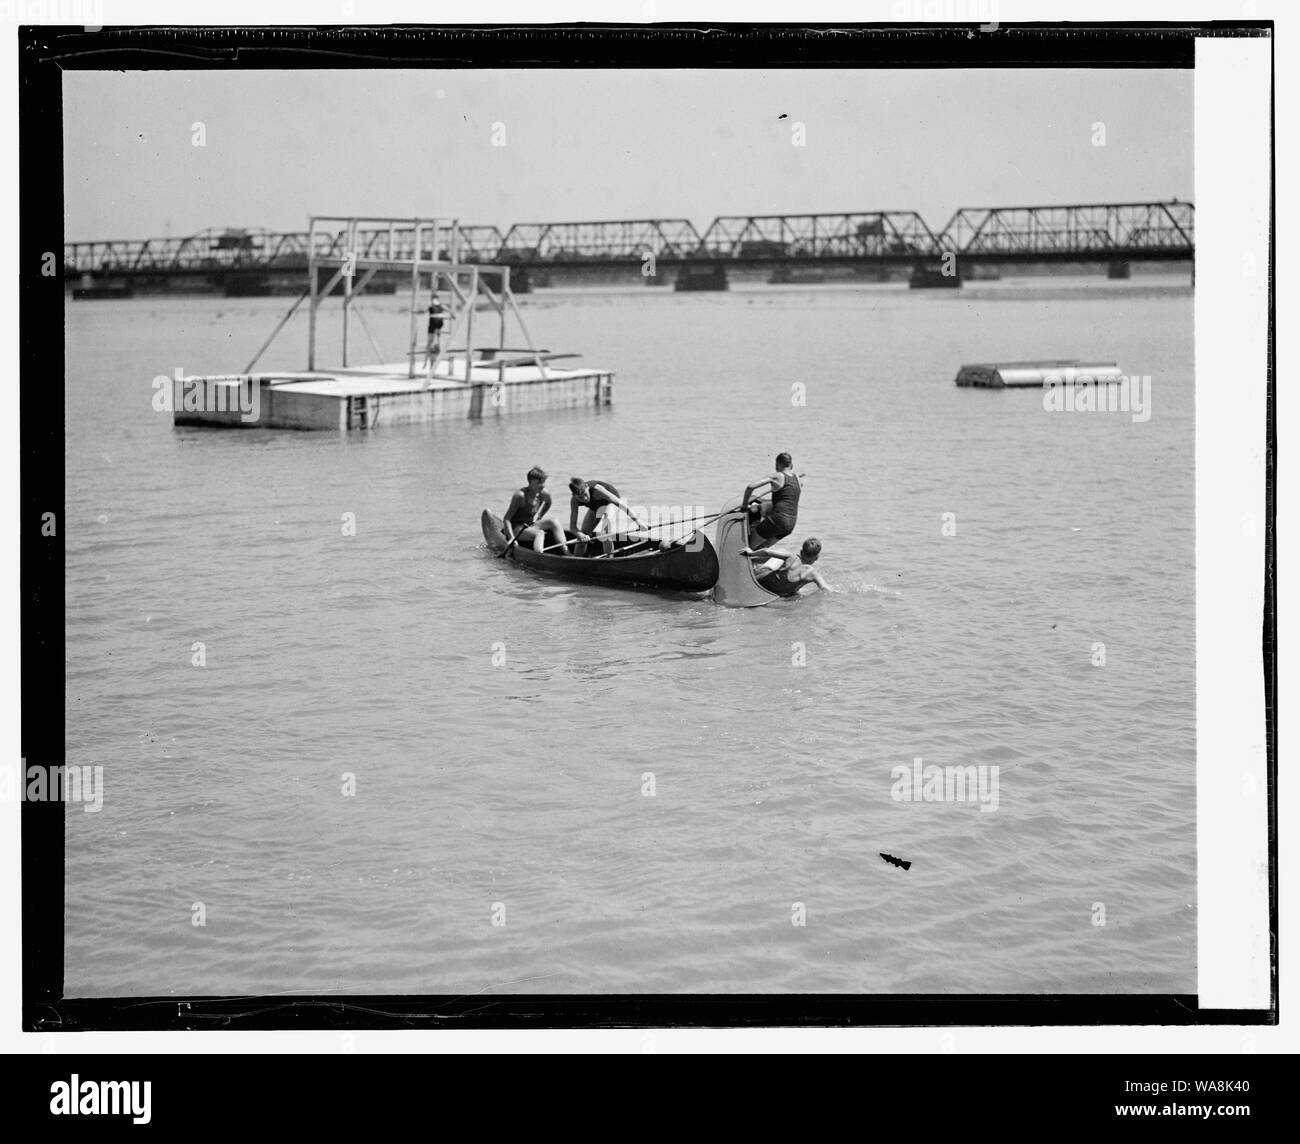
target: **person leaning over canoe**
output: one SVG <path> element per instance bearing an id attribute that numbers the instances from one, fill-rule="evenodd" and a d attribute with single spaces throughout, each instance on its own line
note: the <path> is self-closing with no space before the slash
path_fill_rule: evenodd
<path id="1" fill-rule="evenodd" d="M 624 501 L 616 487 L 609 482 L 597 480 L 587 480 L 574 476 L 569 483 L 571 495 L 570 531 L 577 532 L 584 540 L 592 539 L 607 521 L 609 509 L 617 505 L 632 519 L 640 524 L 630 506 Z M 586 509 L 581 529 L 577 525 L 577 516 L 580 506 Z M 604 544 L 606 553 L 613 547 L 607 540 Z"/>
<path id="2" fill-rule="evenodd" d="M 524 545 L 530 544 L 538 552 L 548 545 L 546 539 L 564 555 L 569 555 L 568 542 L 559 522 L 545 518 L 552 505 L 552 497 L 543 489 L 548 476 L 540 467 L 535 466 L 527 472 L 528 484 L 514 493 L 503 519 L 503 531 L 507 541 L 516 541 Z"/>
<path id="3" fill-rule="evenodd" d="M 774 541 L 788 536 L 796 526 L 801 487 L 798 477 L 794 472 L 790 453 L 782 452 L 775 459 L 776 472 L 747 487 L 741 503 L 749 509 L 752 519 L 761 512 L 761 519 L 751 525 L 749 537 L 751 546 L 757 548 L 766 547 Z M 772 492 L 770 504 L 761 507 L 751 499 L 756 492 L 770 486 Z"/>
<path id="4" fill-rule="evenodd" d="M 755 560 L 769 561 L 769 567 L 763 570 L 755 569 L 759 585 L 771 592 L 784 597 L 797 596 L 807 584 L 815 584 L 820 590 L 828 591 L 832 590 L 821 575 L 810 566 L 819 558 L 821 551 L 821 542 L 814 538 L 809 538 L 803 543 L 798 556 L 779 548 L 767 547 L 755 549 L 747 548 L 741 550 L 741 554 Z"/>

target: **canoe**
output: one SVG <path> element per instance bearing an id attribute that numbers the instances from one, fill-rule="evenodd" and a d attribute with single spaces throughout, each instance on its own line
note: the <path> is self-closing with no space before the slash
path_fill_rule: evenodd
<path id="1" fill-rule="evenodd" d="M 755 562 L 740 553 L 748 544 L 747 514 L 742 510 L 723 515 L 716 524 L 715 541 L 719 571 L 713 594 L 714 602 L 727 607 L 753 607 L 762 606 L 784 597 L 763 587 L 755 574 Z"/>
<path id="2" fill-rule="evenodd" d="M 631 588 L 648 588 L 688 592 L 703 592 L 712 589 L 718 580 L 719 563 L 714 548 L 705 534 L 697 530 L 687 539 L 666 550 L 654 546 L 638 545 L 635 539 L 618 541 L 611 556 L 566 556 L 559 552 L 537 553 L 530 547 L 515 545 L 504 559 L 535 570 L 566 578 Z M 495 554 L 507 548 L 502 519 L 485 509 L 482 514 L 482 529 L 485 542 Z M 566 536 L 573 541 L 573 534 L 566 529 Z"/>

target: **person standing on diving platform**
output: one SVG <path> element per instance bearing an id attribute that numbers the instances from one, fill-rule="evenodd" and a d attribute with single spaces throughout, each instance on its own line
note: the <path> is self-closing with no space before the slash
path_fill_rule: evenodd
<path id="1" fill-rule="evenodd" d="M 449 313 L 438 294 L 434 292 L 428 308 L 427 334 L 426 349 L 423 368 L 431 373 L 441 352 L 440 339 L 445 319 Z"/>
<path id="2" fill-rule="evenodd" d="M 752 548 L 763 548 L 791 534 L 796 526 L 801 489 L 798 476 L 794 473 L 791 455 L 783 451 L 775 459 L 776 473 L 747 487 L 741 503 L 748 508 L 750 519 L 749 541 Z M 772 489 L 770 504 L 765 505 L 753 501 L 754 493 L 767 487 Z"/>

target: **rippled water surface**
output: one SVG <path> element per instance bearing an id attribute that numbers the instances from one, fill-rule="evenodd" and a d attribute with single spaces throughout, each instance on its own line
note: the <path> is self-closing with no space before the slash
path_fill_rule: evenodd
<path id="1" fill-rule="evenodd" d="M 103 812 L 67 811 L 66 981 L 69 995 L 306 992 L 1195 992 L 1192 298 L 1184 279 L 971 283 L 959 294 L 883 287 L 737 288 L 726 294 L 554 291 L 529 296 L 524 310 L 539 341 L 616 371 L 613 407 L 353 434 L 179 430 L 150 406 L 154 375 L 240 370 L 275 323 L 283 300 L 156 299 L 67 305 L 67 763 L 105 767 Z M 563 584 L 493 559 L 481 544 L 480 510 L 501 511 L 531 464 L 547 466 L 558 502 L 572 473 L 610 479 L 639 504 L 723 506 L 785 448 L 807 478 L 797 537 L 819 536 L 832 594 L 742 612 L 702 600 Z M 956 389 L 960 362 L 1041 357 L 1098 357 L 1152 378 L 1153 416 L 1044 412 L 1040 392 Z M 893 767 L 998 766 L 999 806 L 893 799 Z M 402 353 L 407 320 L 396 297 L 369 302 L 368 322 L 390 357 Z M 263 364 L 302 368 L 305 327 L 296 320 Z"/>

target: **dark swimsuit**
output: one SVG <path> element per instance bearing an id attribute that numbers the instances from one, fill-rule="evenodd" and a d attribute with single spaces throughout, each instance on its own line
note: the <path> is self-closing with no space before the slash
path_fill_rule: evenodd
<path id="1" fill-rule="evenodd" d="M 804 585 L 804 581 L 791 581 L 787 570 L 784 564 L 781 568 L 772 571 L 761 577 L 758 582 L 764 588 L 782 597 L 792 597 L 798 594 Z"/>
<path id="2" fill-rule="evenodd" d="M 773 490 L 770 514 L 755 527 L 756 534 L 765 539 L 780 539 L 790 534 L 796 526 L 801 487 L 796 476 L 792 473 L 787 475 L 781 488 Z"/>
<path id="3" fill-rule="evenodd" d="M 526 487 L 518 491 L 523 492 L 523 502 L 502 524 L 508 523 L 512 525 L 516 536 L 525 529 L 533 525 L 539 502 L 542 495 L 540 491 L 530 502 L 529 491 Z"/>
<path id="4" fill-rule="evenodd" d="M 591 511 L 595 511 L 604 506 L 616 503 L 602 492 L 596 490 L 594 486 L 598 484 L 614 496 L 621 496 L 618 489 L 609 482 L 601 481 L 589 481 L 589 502 L 585 507 Z"/>
<path id="5" fill-rule="evenodd" d="M 595 489 L 597 484 L 614 496 L 621 496 L 618 489 L 608 481 L 587 481 L 589 501 L 584 507 L 589 513 L 596 514 L 600 508 L 612 505 L 616 503 L 602 492 Z M 577 550 L 577 554 L 585 556 L 592 554 L 593 546 L 587 543 L 582 543 Z M 600 546 L 594 546 L 594 551 L 600 551 Z M 588 519 L 584 517 L 584 526 Z"/>

